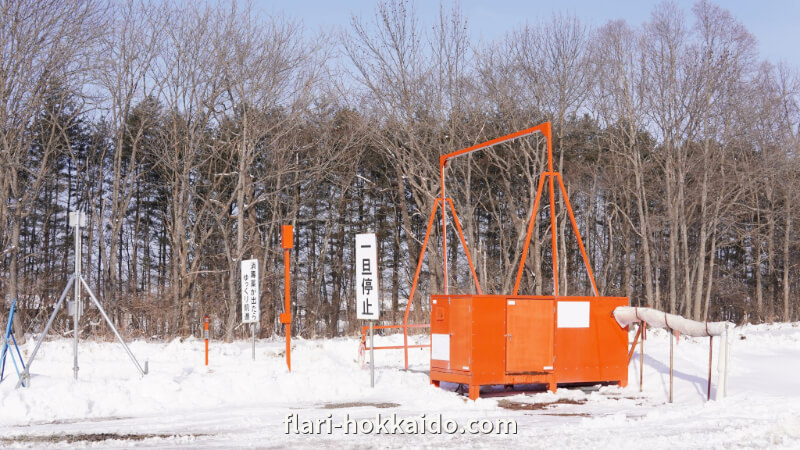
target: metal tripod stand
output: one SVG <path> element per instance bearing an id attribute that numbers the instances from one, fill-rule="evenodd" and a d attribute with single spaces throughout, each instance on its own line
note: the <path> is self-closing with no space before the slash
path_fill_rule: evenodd
<path id="1" fill-rule="evenodd" d="M 74 228 L 75 244 L 75 264 L 74 275 L 70 276 L 64 289 L 41 335 L 38 340 L 16 387 L 29 386 L 30 368 L 36 355 L 54 320 L 69 292 L 70 288 L 74 288 L 74 299 L 68 307 L 68 314 L 73 317 L 73 323 L 74 379 L 78 379 L 78 344 L 79 330 L 78 326 L 82 310 L 82 306 L 80 298 L 82 284 L 91 299 L 131 359 L 142 377 L 148 372 L 147 361 L 144 370 L 135 357 L 104 310 L 102 306 L 81 274 L 81 227 L 86 227 L 86 216 L 84 212 L 69 212 L 69 225 Z"/>

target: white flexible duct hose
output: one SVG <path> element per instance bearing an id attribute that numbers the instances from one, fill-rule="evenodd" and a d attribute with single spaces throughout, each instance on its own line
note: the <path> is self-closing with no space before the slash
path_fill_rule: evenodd
<path id="1" fill-rule="evenodd" d="M 696 337 L 721 336 L 719 345 L 718 380 L 715 401 L 723 398 L 727 392 L 727 378 L 732 330 L 735 324 L 729 322 L 701 322 L 688 319 L 678 315 L 670 314 L 650 308 L 626 307 L 617 307 L 613 312 L 614 318 L 621 327 L 626 327 L 632 323 L 643 322 L 652 327 L 663 328 L 677 331 L 684 335 Z"/>
<path id="2" fill-rule="evenodd" d="M 616 320 L 622 328 L 632 323 L 643 321 L 652 327 L 663 328 L 675 330 L 685 335 L 697 337 L 720 336 L 724 334 L 726 327 L 734 325 L 729 322 L 701 322 L 688 319 L 678 315 L 670 314 L 650 308 L 624 307 L 616 307 L 613 313 Z"/>

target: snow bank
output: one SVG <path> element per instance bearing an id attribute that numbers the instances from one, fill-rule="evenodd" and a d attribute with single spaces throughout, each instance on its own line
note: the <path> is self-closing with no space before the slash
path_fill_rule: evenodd
<path id="1" fill-rule="evenodd" d="M 140 361 L 149 360 L 150 374 L 141 378 L 122 349 L 114 342 L 81 342 L 79 381 L 72 380 L 72 345 L 68 339 L 45 342 L 33 367 L 30 389 L 14 389 L 15 373 L 0 385 L 0 446 L 43 447 L 68 445 L 63 441 L 45 445 L 36 438 L 86 433 L 123 436 L 101 442 L 105 446 L 220 448 L 264 446 L 321 447 L 490 447 L 529 446 L 561 448 L 589 447 L 660 448 L 800 447 L 800 384 L 796 381 L 800 368 L 800 324 L 737 327 L 735 351 L 731 355 L 728 399 L 705 402 L 708 365 L 708 339 L 682 337 L 675 347 L 675 403 L 668 405 L 669 334 L 659 329 L 649 333 L 645 348 L 644 387 L 640 394 L 638 383 L 638 353 L 631 361 L 629 387 L 622 389 L 613 386 L 585 390 L 560 388 L 556 393 L 506 392 L 499 386 L 474 403 L 454 391 L 457 386 L 432 387 L 428 379 L 428 349 L 415 349 L 410 352 L 410 371 L 403 371 L 403 351 L 376 351 L 376 388 L 369 389 L 369 371 L 359 367 L 357 339 L 293 340 L 293 373 L 286 371 L 282 340 L 258 340 L 256 361 L 251 361 L 251 342 L 211 343 L 210 367 L 204 367 L 203 341 L 194 339 L 161 343 L 133 342 L 130 347 Z M 313 435 L 286 434 L 284 420 L 291 412 L 307 418 L 373 417 L 380 412 L 406 417 L 435 414 L 463 423 L 472 419 L 512 419 L 518 421 L 517 435 L 347 435 L 340 433 Z M 376 345 L 400 344 L 403 336 L 377 337 Z M 147 439 L 132 441 L 125 437 L 132 434 L 148 435 Z M 35 339 L 29 339 L 22 352 L 30 353 Z M 85 447 L 86 441 L 77 441 L 73 446 Z"/>

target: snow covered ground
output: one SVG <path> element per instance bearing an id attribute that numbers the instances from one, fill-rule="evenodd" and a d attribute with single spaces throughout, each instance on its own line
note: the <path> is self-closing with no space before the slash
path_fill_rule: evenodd
<path id="1" fill-rule="evenodd" d="M 149 360 L 150 374 L 141 378 L 118 343 L 81 342 L 79 381 L 72 380 L 72 342 L 65 339 L 46 342 L 33 365 L 30 388 L 13 389 L 17 378 L 9 361 L 5 372 L 11 376 L 0 385 L 0 448 L 85 447 L 140 448 L 423 447 L 646 448 L 800 448 L 800 323 L 737 327 L 731 354 L 728 397 L 721 401 L 705 402 L 708 365 L 708 338 L 681 338 L 675 353 L 675 402 L 669 405 L 669 336 L 661 330 L 650 331 L 645 346 L 644 393 L 638 391 L 638 352 L 630 365 L 630 382 L 628 388 L 606 387 L 590 390 L 559 388 L 556 394 L 541 392 L 493 392 L 474 402 L 455 392 L 455 384 L 439 389 L 428 384 L 428 349 L 412 350 L 410 371 L 402 371 L 402 350 L 376 351 L 376 388 L 369 388 L 369 370 L 363 370 L 357 359 L 358 341 L 352 338 L 325 340 L 293 340 L 293 373 L 286 371 L 282 340 L 258 341 L 256 361 L 251 360 L 251 342 L 211 343 L 210 366 L 204 367 L 203 340 L 163 343 L 133 342 L 130 347 L 140 361 Z M 318 419 L 334 425 L 350 420 L 390 418 L 421 424 L 452 421 L 459 427 L 457 433 L 393 434 L 346 434 L 342 428 L 319 434 L 296 434 L 285 422 L 290 413 L 299 421 Z M 470 434 L 473 419 L 516 420 L 517 433 Z M 379 337 L 375 345 L 401 342 L 401 336 Z M 34 347 L 31 338 L 22 350 L 27 356 Z M 716 356 L 718 348 L 715 341 L 713 382 L 716 386 Z"/>

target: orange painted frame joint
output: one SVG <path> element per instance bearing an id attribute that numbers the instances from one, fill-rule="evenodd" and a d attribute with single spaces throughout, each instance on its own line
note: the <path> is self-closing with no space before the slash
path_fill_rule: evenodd
<path id="1" fill-rule="evenodd" d="M 284 252 L 284 294 L 285 298 L 284 313 L 279 314 L 279 319 L 280 323 L 285 325 L 286 349 L 286 359 L 288 371 L 291 371 L 291 323 L 292 319 L 291 312 L 290 279 L 290 253 L 293 246 L 293 227 L 290 225 L 283 225 L 281 228 L 281 241 Z"/>

